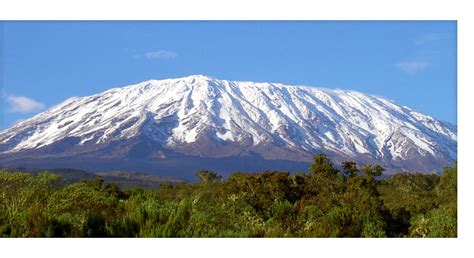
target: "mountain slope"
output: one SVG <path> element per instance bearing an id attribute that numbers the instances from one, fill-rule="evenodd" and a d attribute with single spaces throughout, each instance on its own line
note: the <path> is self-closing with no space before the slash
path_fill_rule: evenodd
<path id="1" fill-rule="evenodd" d="M 0 157 L 7 163 L 23 162 L 44 159 L 64 159 L 93 158 L 113 162 L 130 160 L 151 162 L 160 171 L 160 165 L 184 158 L 192 160 L 197 158 L 214 159 L 249 158 L 253 160 L 273 160 L 297 162 L 308 162 L 313 154 L 323 151 L 339 161 L 349 159 L 365 162 L 378 162 L 393 170 L 441 171 L 442 166 L 449 165 L 456 159 L 457 147 L 457 128 L 449 123 L 445 123 L 383 98 L 352 91 L 299 86 L 290 86 L 274 83 L 261 83 L 228 81 L 197 75 L 177 79 L 153 80 L 121 88 L 115 88 L 96 95 L 71 98 L 56 106 L 0 133 Z M 173 170 L 172 164 L 165 168 Z"/>

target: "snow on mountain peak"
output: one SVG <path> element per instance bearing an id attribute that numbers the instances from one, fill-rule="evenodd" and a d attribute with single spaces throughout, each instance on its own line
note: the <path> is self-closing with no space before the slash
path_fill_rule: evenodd
<path id="1" fill-rule="evenodd" d="M 277 83 L 258 83 L 221 80 L 202 75 L 193 75 L 177 79 L 151 80 L 121 88 L 115 88 L 95 95 L 71 98 L 56 106 L 0 133 L 0 153 L 11 153 L 43 148 L 72 137 L 78 139 L 75 145 L 99 145 L 140 136 L 160 144 L 169 149 L 181 149 L 188 145 L 220 147 L 226 145 L 257 153 L 267 159 L 279 159 L 306 160 L 314 153 L 325 151 L 337 156 L 392 162 L 423 160 L 450 162 L 456 158 L 457 148 L 457 136 L 456 127 L 380 97 L 347 90 L 335 90 L 305 86 L 289 86 Z M 204 149 L 195 151 L 198 156 L 213 156 Z"/>

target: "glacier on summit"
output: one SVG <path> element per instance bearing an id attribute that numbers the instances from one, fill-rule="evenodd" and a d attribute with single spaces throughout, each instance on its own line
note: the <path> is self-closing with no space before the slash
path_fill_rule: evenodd
<path id="1" fill-rule="evenodd" d="M 252 157 L 270 161 L 275 160 L 307 163 L 315 153 L 324 152 L 337 161 L 352 160 L 382 164 L 390 170 L 401 171 L 439 172 L 443 166 L 451 165 L 457 157 L 457 127 L 383 98 L 348 90 L 337 90 L 305 86 L 290 86 L 277 83 L 262 83 L 221 80 L 201 75 L 195 75 L 177 79 L 151 80 L 121 88 L 114 88 L 95 95 L 71 98 L 56 106 L 27 120 L 23 121 L 0 133 L 0 161 L 6 164 L 20 164 L 42 159 L 52 160 L 56 159 L 71 160 L 76 158 L 102 160 L 145 160 L 157 168 L 160 162 L 169 162 L 179 156 L 213 159 L 239 157 Z"/>

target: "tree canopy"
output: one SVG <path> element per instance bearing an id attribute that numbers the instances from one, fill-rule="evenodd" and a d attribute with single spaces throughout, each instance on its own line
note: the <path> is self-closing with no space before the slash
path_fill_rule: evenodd
<path id="1" fill-rule="evenodd" d="M 225 180 L 215 172 L 203 170 L 197 172 L 198 183 L 163 184 L 157 189 L 139 189 L 123 190 L 113 184 L 105 184 L 101 178 L 66 184 L 61 184 L 58 176 L 47 172 L 34 176 L 28 173 L 0 171 L 0 235 L 4 237 L 457 237 L 457 165 L 445 168 L 443 175 L 411 173 L 400 173 L 380 180 L 384 168 L 370 163 L 359 168 L 354 161 L 342 162 L 340 171 L 325 154 L 318 154 L 313 160 L 308 173 L 296 173 L 277 171 L 264 171 L 260 173 L 234 173 Z"/>

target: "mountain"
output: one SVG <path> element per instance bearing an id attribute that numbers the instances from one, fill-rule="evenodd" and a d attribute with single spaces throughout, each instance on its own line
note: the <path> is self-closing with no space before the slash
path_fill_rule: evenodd
<path id="1" fill-rule="evenodd" d="M 91 170 L 127 170 L 188 177 L 200 168 L 213 169 L 223 173 L 240 170 L 253 171 L 264 169 L 306 170 L 313 155 L 322 151 L 338 162 L 347 160 L 382 164 L 390 171 L 440 172 L 443 166 L 452 165 L 457 156 L 457 127 L 380 97 L 347 90 L 285 85 L 277 83 L 260 83 L 221 80 L 201 75 L 196 75 L 177 79 L 152 80 L 120 88 L 114 88 L 92 96 L 73 97 L 54 107 L 0 133 L 0 165 L 6 165 L 67 167 Z"/>

